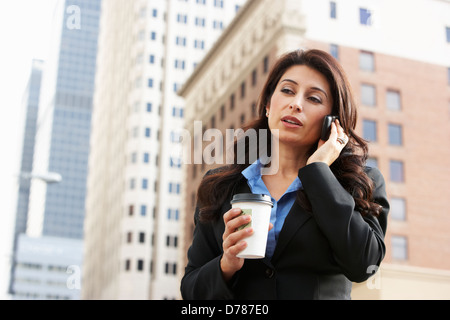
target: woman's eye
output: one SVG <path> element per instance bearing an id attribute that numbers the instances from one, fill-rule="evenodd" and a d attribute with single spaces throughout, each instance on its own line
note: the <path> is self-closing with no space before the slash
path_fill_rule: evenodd
<path id="1" fill-rule="evenodd" d="M 290 94 L 294 92 L 293 91 L 287 88 L 282 88 L 281 91 L 282 92 L 286 94 Z"/>
<path id="2" fill-rule="evenodd" d="M 317 103 L 321 103 L 321 100 L 319 98 L 315 97 L 311 97 L 309 98 L 312 102 Z"/>

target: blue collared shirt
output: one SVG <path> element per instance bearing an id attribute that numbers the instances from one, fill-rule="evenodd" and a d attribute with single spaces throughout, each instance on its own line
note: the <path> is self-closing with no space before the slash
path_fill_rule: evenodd
<path id="1" fill-rule="evenodd" d="M 269 231 L 266 250 L 266 257 L 272 258 L 277 242 L 279 234 L 283 226 L 284 221 L 296 199 L 296 191 L 302 188 L 301 180 L 297 177 L 291 184 L 277 202 L 274 198 L 273 198 L 262 180 L 261 169 L 262 164 L 259 159 L 251 165 L 241 172 L 247 180 L 250 188 L 253 194 L 265 194 L 271 196 L 273 204 L 270 221 L 274 227 Z"/>

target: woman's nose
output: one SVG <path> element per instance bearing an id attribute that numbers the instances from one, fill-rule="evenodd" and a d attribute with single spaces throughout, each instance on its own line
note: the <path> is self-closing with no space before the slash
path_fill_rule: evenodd
<path id="1" fill-rule="evenodd" d="M 302 108 L 301 103 L 297 102 L 298 101 L 294 101 L 290 103 L 289 108 L 294 111 L 299 112 L 303 111 L 302 110 Z"/>
<path id="2" fill-rule="evenodd" d="M 296 94 L 298 95 L 293 96 L 293 98 L 289 106 L 290 109 L 296 112 L 302 112 L 303 109 L 302 104 L 302 100 L 303 98 L 301 94 Z"/>

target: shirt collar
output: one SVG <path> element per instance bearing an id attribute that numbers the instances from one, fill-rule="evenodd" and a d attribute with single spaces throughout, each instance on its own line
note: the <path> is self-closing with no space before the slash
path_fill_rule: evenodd
<path id="1" fill-rule="evenodd" d="M 258 158 L 255 162 L 248 167 L 242 171 L 242 174 L 248 181 L 260 178 L 261 176 L 261 163 L 259 159 Z"/>
<path id="2" fill-rule="evenodd" d="M 261 163 L 259 158 L 255 162 L 248 167 L 242 171 L 242 175 L 247 179 L 249 184 L 253 185 L 262 178 L 261 171 L 262 164 Z M 296 191 L 302 188 L 302 184 L 299 178 L 297 177 L 288 188 L 285 193 Z"/>

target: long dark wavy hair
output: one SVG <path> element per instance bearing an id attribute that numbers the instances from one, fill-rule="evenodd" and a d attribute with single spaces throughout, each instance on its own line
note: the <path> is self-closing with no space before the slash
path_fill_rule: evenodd
<path id="1" fill-rule="evenodd" d="M 297 65 L 307 66 L 319 72 L 325 76 L 329 84 L 333 99 L 332 114 L 339 116 L 340 123 L 348 137 L 349 141 L 338 158 L 330 167 L 333 173 L 341 184 L 354 198 L 357 210 L 363 215 L 371 215 L 378 216 L 383 208 L 372 200 L 372 195 L 374 186 L 373 182 L 364 170 L 368 155 L 368 147 L 367 142 L 356 134 L 355 130 L 357 119 L 357 109 L 350 84 L 344 71 L 336 59 L 326 52 L 315 49 L 310 50 L 298 50 L 285 54 L 277 60 L 270 73 L 258 100 L 258 118 L 246 126 L 243 130 L 254 129 L 258 134 L 260 129 L 269 129 L 266 108 L 283 74 L 291 67 Z M 197 198 L 199 209 L 199 216 L 201 221 L 209 221 L 217 219 L 224 213 L 220 211 L 223 202 L 229 200 L 238 182 L 244 177 L 240 173 L 250 165 L 249 161 L 237 161 L 237 147 L 240 141 L 236 140 L 234 144 L 234 164 L 219 168 L 204 177 L 198 189 Z M 312 211 L 311 205 L 304 190 L 298 190 L 296 200 L 307 211 Z M 251 152 L 257 152 L 261 154 L 260 150 L 252 150 L 246 145 L 245 149 L 246 159 L 250 159 Z M 317 148 L 317 144 L 310 151 L 311 155 Z M 267 150 L 270 150 L 270 138 L 267 143 Z M 259 149 L 259 134 L 257 147 Z"/>

